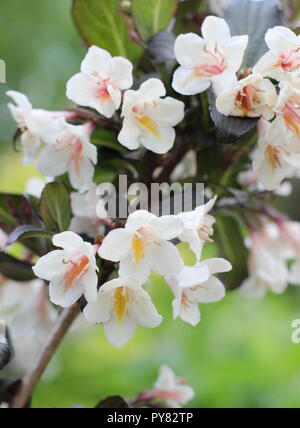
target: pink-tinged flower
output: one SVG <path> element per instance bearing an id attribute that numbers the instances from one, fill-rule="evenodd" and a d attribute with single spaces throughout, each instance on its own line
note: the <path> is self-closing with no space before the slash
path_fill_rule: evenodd
<path id="1" fill-rule="evenodd" d="M 94 183 L 92 187 L 88 192 L 81 194 L 76 192 L 71 194 L 71 199 L 72 211 L 74 216 L 70 226 L 70 230 L 78 234 L 85 234 L 91 238 L 95 238 L 104 232 L 104 225 L 109 221 L 105 205 L 97 195 L 97 187 Z"/>
<path id="2" fill-rule="evenodd" d="M 294 73 L 299 73 L 300 69 L 300 37 L 296 35 L 293 31 L 285 27 L 279 26 L 268 30 L 265 39 L 270 50 L 260 59 L 254 68 L 253 72 L 281 81 L 292 81 Z"/>
<path id="3" fill-rule="evenodd" d="M 246 78 L 239 81 L 237 79 L 234 85 L 230 89 L 226 89 L 218 94 L 216 102 L 216 106 L 219 112 L 227 116 L 248 117 L 259 117 L 261 116 L 268 120 L 272 119 L 275 115 L 273 110 L 277 101 L 277 95 L 275 87 L 269 80 L 263 78 L 257 74 L 251 74 Z"/>
<path id="4" fill-rule="evenodd" d="M 213 303 L 222 300 L 225 296 L 225 288 L 221 281 L 214 277 L 215 274 L 227 272 L 233 270 L 231 265 L 226 259 L 212 258 L 199 263 L 192 267 L 185 266 L 179 275 L 175 276 L 165 277 L 168 283 L 175 296 L 173 303 L 173 311 L 174 319 L 179 317 L 185 322 L 195 326 L 201 321 L 201 315 L 198 304 L 201 303 Z"/>
<path id="5" fill-rule="evenodd" d="M 183 262 L 176 247 L 169 241 L 179 236 L 182 232 L 182 224 L 180 220 L 174 216 L 168 216 L 158 217 L 144 210 L 138 210 L 129 216 L 126 225 L 124 229 L 116 229 L 109 233 L 104 240 L 99 250 L 99 255 L 101 258 L 115 262 L 120 262 L 120 276 L 125 277 L 134 278 L 143 284 L 149 277 L 151 270 L 161 275 L 167 275 L 179 273 L 183 267 Z"/>
<path id="6" fill-rule="evenodd" d="M 300 169 L 300 152 L 295 152 L 295 148 L 293 144 L 287 144 L 286 141 L 278 136 L 274 139 L 274 122 L 272 123 L 261 119 L 258 125 L 259 137 L 258 142 L 258 146 L 253 155 L 253 170 L 257 175 L 259 180 L 267 191 L 272 191 L 277 190 L 281 184 L 283 180 L 291 176 L 297 164 Z"/>
<path id="7" fill-rule="evenodd" d="M 158 79 L 152 78 L 143 83 L 138 91 L 130 90 L 125 92 L 122 113 L 122 117 L 124 117 L 123 126 L 118 138 L 119 142 L 124 146 L 131 150 L 137 150 L 141 145 L 157 154 L 166 154 L 174 145 L 176 134 L 174 127 L 184 119 L 184 103 L 170 97 L 162 98 L 166 96 L 166 90 L 164 84 Z"/>
<path id="8" fill-rule="evenodd" d="M 190 212 L 184 212 L 178 215 L 178 217 L 182 222 L 183 227 L 183 231 L 178 237 L 181 241 L 189 244 L 190 248 L 194 253 L 197 258 L 197 261 L 200 261 L 201 256 L 203 247 L 205 243 L 213 243 L 212 236 L 214 232 L 213 227 L 216 219 L 209 214 L 215 204 L 217 197 L 215 197 L 209 201 L 209 202 L 202 206 L 197 207 L 194 211 Z"/>
<path id="9" fill-rule="evenodd" d="M 284 245 L 288 247 L 288 251 L 287 258 L 294 261 L 290 268 L 290 273 L 289 280 L 292 285 L 300 286 L 300 223 L 298 222 L 286 221 L 284 220 L 277 223 L 280 233 L 281 240 Z"/>
<path id="10" fill-rule="evenodd" d="M 287 265 L 288 251 L 287 245 L 283 243 L 279 229 L 275 224 L 268 224 L 258 231 L 251 234 L 251 244 L 250 255 L 248 264 L 249 272 L 249 277 L 245 280 L 240 289 L 240 293 L 244 298 L 257 299 L 264 297 L 269 290 L 276 294 L 281 294 L 287 289 L 289 282 L 289 273 Z"/>
<path id="11" fill-rule="evenodd" d="M 166 404 L 170 408 L 180 408 L 185 405 L 194 398 L 195 394 L 193 388 L 186 384 L 186 379 L 177 377 L 173 371 L 167 365 L 163 365 L 160 369 L 159 377 L 155 383 L 153 389 L 148 391 L 144 392 L 138 397 L 140 401 L 144 401 L 156 399 L 161 401 Z"/>
<path id="12" fill-rule="evenodd" d="M 98 271 L 93 246 L 89 243 L 83 241 L 81 237 L 72 232 L 64 232 L 53 237 L 53 242 L 54 246 L 63 248 L 61 250 L 57 250 L 50 253 L 45 256 L 41 257 L 33 269 L 36 276 L 49 282 L 50 300 L 55 304 L 64 307 L 68 307 L 75 303 L 83 294 L 88 302 L 95 302 L 97 298 Z"/>
<path id="13" fill-rule="evenodd" d="M 133 66 L 127 59 L 120 57 L 116 57 L 112 58 L 109 52 L 93 45 L 89 50 L 81 65 L 81 73 L 77 74 L 70 79 L 67 85 L 67 97 L 71 100 L 80 105 L 90 107 L 94 109 L 107 118 L 111 118 L 121 105 L 122 95 L 122 91 L 130 88 L 133 83 Z"/>
<path id="14" fill-rule="evenodd" d="M 161 324 L 162 318 L 157 312 L 149 294 L 145 291 L 140 283 L 133 279 L 129 278 L 121 277 L 105 284 L 100 288 L 97 301 L 94 303 L 89 303 L 84 310 L 84 315 L 87 321 L 91 323 L 102 323 L 104 328 L 105 334 L 112 345 L 118 348 L 122 348 L 125 344 L 134 334 L 136 326 L 139 325 L 150 328 L 156 328 Z"/>
<path id="15" fill-rule="evenodd" d="M 275 110 L 277 116 L 273 124 L 272 129 L 271 138 L 285 140 L 287 144 L 291 145 L 294 150 L 300 152 L 300 90 L 287 83 L 281 86 L 280 94 L 276 105 Z M 299 166 L 299 162 L 297 162 L 297 169 Z"/>
<path id="16" fill-rule="evenodd" d="M 222 19 L 212 16 L 208 16 L 205 20 L 202 26 L 202 32 L 203 38 L 193 33 L 178 36 L 175 45 L 175 56 L 180 65 L 174 74 L 173 83 L 173 88 L 179 93 L 185 95 L 194 95 L 202 92 L 206 90 L 213 84 L 224 81 L 228 73 L 231 74 L 239 70 L 242 64 L 243 58 L 248 42 L 248 36 L 239 36 L 231 37 L 230 30 L 226 22 Z"/>
<path id="17" fill-rule="evenodd" d="M 68 172 L 71 184 L 74 188 L 82 192 L 90 189 L 93 184 L 94 166 L 97 162 L 97 148 L 89 141 L 94 128 L 91 123 L 86 123 L 85 125 L 75 126 L 67 123 L 63 118 L 57 121 L 47 120 L 43 120 L 46 146 L 41 153 L 38 162 L 38 169 L 44 176 L 56 177 Z"/>

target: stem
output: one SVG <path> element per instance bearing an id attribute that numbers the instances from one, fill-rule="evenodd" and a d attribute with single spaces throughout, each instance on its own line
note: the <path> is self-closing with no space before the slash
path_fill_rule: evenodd
<path id="1" fill-rule="evenodd" d="M 24 408 L 28 403 L 33 392 L 49 363 L 70 327 L 79 314 L 80 312 L 80 304 L 77 303 L 69 308 L 62 311 L 59 317 L 54 325 L 49 337 L 36 362 L 32 369 L 23 380 L 21 387 L 10 408 Z"/>

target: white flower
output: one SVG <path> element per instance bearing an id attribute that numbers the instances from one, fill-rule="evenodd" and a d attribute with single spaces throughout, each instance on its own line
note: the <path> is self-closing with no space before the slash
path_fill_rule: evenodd
<path id="1" fill-rule="evenodd" d="M 94 184 L 90 190 L 84 194 L 81 194 L 76 192 L 71 194 L 71 199 L 72 211 L 74 216 L 70 226 L 70 230 L 79 234 L 85 234 L 91 238 L 95 238 L 104 232 L 104 220 L 108 221 L 107 214 L 105 207 L 97 195 L 97 186 Z M 100 206 L 101 208 L 101 214 L 100 211 Z"/>
<path id="2" fill-rule="evenodd" d="M 179 93 L 185 95 L 194 95 L 202 92 L 206 90 L 213 84 L 224 81 L 224 77 L 239 70 L 242 64 L 244 53 L 248 43 L 248 36 L 239 36 L 231 37 L 230 30 L 226 22 L 222 19 L 212 16 L 208 16 L 205 20 L 202 26 L 202 32 L 203 38 L 193 33 L 178 36 L 175 45 L 175 55 L 177 60 L 181 66 L 176 70 L 173 80 L 173 88 Z"/>
<path id="3" fill-rule="evenodd" d="M 162 275 L 178 274 L 183 267 L 183 262 L 176 247 L 169 241 L 179 236 L 182 232 L 182 225 L 180 219 L 173 216 L 168 216 L 158 217 L 146 211 L 140 210 L 130 215 L 126 224 L 125 229 L 117 229 L 110 232 L 104 240 L 99 250 L 99 254 L 101 258 L 115 262 L 120 262 L 120 276 L 134 278 L 142 283 L 146 281 L 152 271 Z"/>
<path id="4" fill-rule="evenodd" d="M 279 26 L 268 30 L 265 39 L 270 50 L 260 59 L 254 68 L 253 72 L 281 81 L 293 81 L 293 74 L 300 72 L 300 36 L 297 36 L 293 31 L 285 27 Z"/>
<path id="5" fill-rule="evenodd" d="M 150 398 L 156 398 L 166 402 L 169 408 L 180 408 L 185 405 L 194 398 L 195 394 L 193 388 L 185 384 L 186 380 L 182 378 L 178 378 L 169 366 L 163 365 L 160 369 L 159 377 L 155 383 L 154 389 L 144 394 Z"/>
<path id="6" fill-rule="evenodd" d="M 214 217 L 207 215 L 211 210 L 215 204 L 217 197 L 215 197 L 207 203 L 205 205 L 197 207 L 194 211 L 190 212 L 184 212 L 178 215 L 178 218 L 182 221 L 183 227 L 183 232 L 178 237 L 181 241 L 189 244 L 190 248 L 194 253 L 199 262 L 202 253 L 203 245 L 207 242 L 213 243 L 212 237 L 214 231 L 212 226 L 214 225 L 215 221 Z"/>
<path id="7" fill-rule="evenodd" d="M 141 284 L 134 279 L 122 277 L 108 282 L 101 287 L 98 294 L 98 299 L 96 303 L 89 303 L 84 310 L 84 317 L 91 323 L 102 323 L 104 328 L 105 333 L 108 339 L 113 346 L 120 348 L 134 335 L 136 325 L 139 325 L 150 328 L 154 328 L 160 325 L 162 318 L 157 312 L 151 298 L 143 288 Z"/>
<path id="8" fill-rule="evenodd" d="M 289 282 L 289 272 L 286 264 L 287 252 L 287 248 L 283 243 L 278 229 L 275 225 L 271 224 L 265 226 L 259 231 L 251 234 L 251 247 L 248 265 L 249 271 L 249 277 L 245 280 L 240 289 L 240 293 L 244 298 L 257 299 L 264 297 L 269 290 L 276 294 L 281 294 L 287 289 Z"/>
<path id="9" fill-rule="evenodd" d="M 173 311 L 174 319 L 179 317 L 184 321 L 194 326 L 200 322 L 201 318 L 201 314 L 198 305 L 200 303 L 211 303 L 221 301 L 225 296 L 225 286 L 216 278 L 213 275 L 220 273 L 229 272 L 232 268 L 231 264 L 226 259 L 211 258 L 199 263 L 192 267 L 185 266 L 178 276 L 165 277 L 168 283 L 175 296 L 173 303 Z"/>
<path id="10" fill-rule="evenodd" d="M 269 80 L 263 78 L 257 74 L 251 74 L 246 78 L 236 82 L 233 87 L 218 94 L 216 101 L 216 106 L 219 112 L 227 116 L 248 117 L 258 117 L 262 116 L 267 120 L 273 119 L 274 115 L 273 110 L 277 101 L 277 95 L 275 87 Z"/>
<path id="11" fill-rule="evenodd" d="M 94 109 L 107 118 L 111 118 L 121 105 L 122 91 L 130 88 L 133 83 L 133 66 L 127 59 L 120 57 L 116 57 L 112 58 L 109 52 L 93 45 L 89 50 L 81 65 L 81 73 L 77 74 L 70 79 L 67 85 L 67 97 L 71 100 L 80 105 L 90 107 Z"/>
<path id="12" fill-rule="evenodd" d="M 270 132 L 270 138 L 275 139 L 281 139 L 286 141 L 290 145 L 294 145 L 294 150 L 300 152 L 300 89 L 289 84 L 285 84 L 281 86 L 279 98 L 274 110 L 277 116 L 272 125 L 272 132 Z M 297 162 L 297 169 L 299 166 L 299 162 Z"/>
<path id="13" fill-rule="evenodd" d="M 292 145 L 288 146 L 282 138 L 273 139 L 272 137 L 274 124 L 261 119 L 259 122 L 258 127 L 259 133 L 258 146 L 253 155 L 253 171 L 258 174 L 258 178 L 266 190 L 273 191 L 278 189 L 284 179 L 292 175 L 293 167 L 296 163 L 297 158 L 299 158 L 299 168 L 300 166 L 300 160 L 299 155 L 294 153 Z"/>
<path id="14" fill-rule="evenodd" d="M 97 162 L 97 150 L 95 146 L 90 143 L 90 136 L 93 130 L 92 124 L 88 123 L 84 125 L 76 126 L 69 124 L 63 119 L 55 121 L 51 120 L 44 120 L 43 122 L 45 137 L 46 146 L 43 150 L 38 161 L 38 169 L 43 175 L 47 176 L 56 177 L 68 172 L 71 184 L 74 188 L 82 192 L 90 189 L 93 183 L 94 166 Z"/>
<path id="15" fill-rule="evenodd" d="M 33 269 L 36 276 L 49 282 L 50 300 L 55 304 L 64 307 L 68 307 L 75 303 L 83 294 L 88 302 L 94 302 L 97 298 L 97 286 L 98 282 L 97 269 L 93 246 L 89 243 L 83 241 L 81 237 L 72 232 L 64 232 L 53 237 L 53 242 L 54 246 L 63 248 L 61 250 L 57 250 L 50 253 L 45 256 L 41 257 Z"/>
<path id="16" fill-rule="evenodd" d="M 162 98 L 166 96 L 166 90 L 163 83 L 158 79 L 152 78 L 143 83 L 138 91 L 129 90 L 125 92 L 122 113 L 124 120 L 122 129 L 118 137 L 119 142 L 130 150 L 136 150 L 142 145 L 147 149 L 155 153 L 160 154 L 167 153 L 173 146 L 175 141 L 176 135 L 174 128 L 184 117 L 184 105 L 182 102 L 170 97 Z"/>
<path id="17" fill-rule="evenodd" d="M 23 159 L 23 163 L 27 165 L 31 164 L 34 160 L 37 151 L 41 143 L 41 137 L 39 133 L 39 122 L 40 118 L 47 116 L 48 112 L 41 110 L 34 110 L 28 99 L 24 94 L 14 91 L 8 91 L 6 94 L 14 100 L 15 104 L 10 103 L 8 106 L 13 117 L 22 133 L 21 138 L 21 142 L 24 152 Z"/>

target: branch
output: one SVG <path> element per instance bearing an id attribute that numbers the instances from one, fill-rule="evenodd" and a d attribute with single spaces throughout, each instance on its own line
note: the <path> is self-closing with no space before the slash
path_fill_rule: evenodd
<path id="1" fill-rule="evenodd" d="M 79 314 L 80 312 L 80 304 L 78 303 L 69 308 L 62 311 L 50 334 L 48 339 L 36 363 L 32 369 L 23 380 L 21 387 L 10 408 L 24 408 L 28 403 L 33 392 L 49 363 L 70 327 Z"/>

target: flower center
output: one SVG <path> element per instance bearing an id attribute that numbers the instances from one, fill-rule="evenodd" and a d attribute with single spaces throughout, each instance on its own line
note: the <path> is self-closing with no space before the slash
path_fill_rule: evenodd
<path id="1" fill-rule="evenodd" d="M 88 257 L 82 254 L 78 253 L 75 253 L 68 258 L 69 259 L 64 259 L 63 262 L 65 264 L 70 264 L 70 268 L 69 269 L 65 275 L 63 281 L 66 290 L 70 289 L 74 284 L 76 282 L 86 273 L 90 261 Z"/>
<path id="2" fill-rule="evenodd" d="M 199 238 L 204 241 L 209 243 L 213 243 L 214 241 L 211 237 L 214 233 L 214 232 L 213 228 L 205 224 L 203 224 L 199 227 L 198 232 Z M 205 219 L 207 220 L 211 220 L 212 218 L 211 216 L 207 215 L 205 215 Z"/>
<path id="3" fill-rule="evenodd" d="M 145 107 L 136 106 L 132 109 L 134 116 L 136 122 L 139 128 L 144 132 L 149 133 L 155 137 L 159 137 L 160 135 L 157 122 L 155 121 L 147 111 L 147 105 L 143 106 Z"/>
<path id="4" fill-rule="evenodd" d="M 295 99 L 290 99 L 285 105 L 283 111 L 283 117 L 287 127 L 294 133 L 299 136 L 300 136 L 300 104 L 299 100 Z"/>
<path id="5" fill-rule="evenodd" d="M 246 115 L 250 112 L 251 112 L 255 111 L 255 107 L 260 104 L 261 101 L 259 96 L 258 95 L 258 91 L 253 84 L 248 84 L 250 85 L 245 86 L 242 90 L 237 93 L 235 102 L 238 109 L 245 115 Z"/>
<path id="6" fill-rule="evenodd" d="M 112 83 L 110 79 L 99 79 L 97 91 L 97 97 L 98 97 L 101 104 L 105 103 L 107 100 L 111 98 L 111 96 L 108 90 L 108 86 L 111 85 L 112 85 Z"/>
<path id="7" fill-rule="evenodd" d="M 143 228 L 138 229 L 134 235 L 132 241 L 132 249 L 135 263 L 138 264 L 145 256 L 145 252 L 147 248 L 148 247 L 153 244 L 158 245 L 159 245 L 156 238 L 156 234 L 149 228 L 141 227 Z"/>
<path id="8" fill-rule="evenodd" d="M 284 71 L 288 72 L 292 72 L 297 71 L 300 67 L 300 48 L 296 48 L 284 54 L 280 54 L 279 64 Z"/>
<path id="9" fill-rule="evenodd" d="M 195 73 L 194 73 L 193 77 L 197 78 L 202 77 L 212 77 L 223 73 L 226 68 L 226 60 L 224 55 L 219 51 L 217 43 L 213 51 L 208 50 L 205 46 L 204 50 L 207 56 L 207 64 L 200 65 L 194 68 Z"/>
<path id="10" fill-rule="evenodd" d="M 115 290 L 113 298 L 113 311 L 116 318 L 120 325 L 123 321 L 126 311 L 127 304 L 129 301 L 129 293 L 126 287 L 119 287 Z"/>

